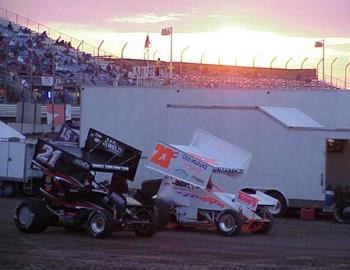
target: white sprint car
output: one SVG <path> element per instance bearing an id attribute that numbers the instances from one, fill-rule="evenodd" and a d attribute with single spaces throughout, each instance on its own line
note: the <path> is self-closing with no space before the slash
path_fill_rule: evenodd
<path id="1" fill-rule="evenodd" d="M 274 210 L 277 204 L 277 200 L 259 191 L 254 194 L 248 194 L 240 191 L 236 194 L 227 193 L 215 183 L 215 179 L 223 175 L 233 178 L 244 173 L 249 166 L 251 159 L 251 154 L 244 150 L 220 139 L 200 129 L 196 129 L 191 144 L 187 146 L 181 145 L 170 145 L 159 142 L 155 145 L 154 150 L 146 166 L 151 169 L 161 173 L 165 176 L 159 180 L 152 180 L 144 182 L 143 187 L 157 186 L 155 197 L 167 203 L 170 208 L 170 219 L 160 218 L 160 227 L 165 227 L 169 221 L 181 225 L 193 225 L 216 226 L 217 231 L 224 236 L 233 236 L 243 230 L 255 233 L 267 233 L 273 228 L 273 217 L 269 210 Z"/>

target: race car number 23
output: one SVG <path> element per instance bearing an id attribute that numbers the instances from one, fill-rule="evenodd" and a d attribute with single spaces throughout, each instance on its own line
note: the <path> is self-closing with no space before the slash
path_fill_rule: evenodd
<path id="1" fill-rule="evenodd" d="M 61 155 L 62 153 L 62 151 L 58 150 L 53 150 L 53 149 L 50 145 L 44 144 L 42 147 L 43 152 L 42 152 L 37 155 L 37 159 L 43 163 L 48 165 L 52 167 L 55 167 L 57 161 Z"/>
<path id="2" fill-rule="evenodd" d="M 155 147 L 155 152 L 150 159 L 152 163 L 156 164 L 163 168 L 167 169 L 169 167 L 171 159 L 174 157 L 174 151 L 171 149 L 160 144 L 157 144 Z"/>

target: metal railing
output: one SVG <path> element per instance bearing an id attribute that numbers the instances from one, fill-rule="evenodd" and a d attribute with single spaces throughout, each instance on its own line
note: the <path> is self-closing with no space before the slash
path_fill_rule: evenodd
<path id="1" fill-rule="evenodd" d="M 0 117 L 5 117 L 12 118 L 16 117 L 17 104 L 0 104 Z M 80 106 L 72 106 L 72 108 L 71 112 L 72 118 L 77 119 L 80 117 Z M 41 113 L 41 117 L 44 118 L 46 118 L 47 114 L 47 107 L 44 105 L 42 105 Z"/>
<path id="2" fill-rule="evenodd" d="M 346 86 L 344 80 L 339 79 L 333 76 L 332 76 L 325 74 L 324 83 L 329 86 L 341 89 L 350 89 L 350 83 L 346 83 Z M 319 81 L 322 81 L 322 72 L 319 72 L 318 75 Z"/>
<path id="3" fill-rule="evenodd" d="M 80 44 L 83 40 L 78 39 L 47 26 L 20 15 L 1 7 L 0 8 L 0 17 L 3 20 L 0 20 L 0 24 L 6 27 L 9 21 L 13 24 L 14 30 L 18 30 L 20 26 L 26 27 L 32 31 L 38 33 L 46 32 L 49 38 L 56 40 L 59 38 L 67 42 L 70 42 L 73 47 L 77 49 Z M 90 54 L 93 56 L 97 56 L 98 51 L 97 47 L 87 43 L 83 42 L 79 48 L 80 50 Z M 101 56 L 116 56 L 104 50 L 100 49 L 99 54 Z"/>

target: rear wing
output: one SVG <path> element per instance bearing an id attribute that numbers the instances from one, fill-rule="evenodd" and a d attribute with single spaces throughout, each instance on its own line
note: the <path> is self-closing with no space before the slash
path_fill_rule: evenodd
<path id="1" fill-rule="evenodd" d="M 185 182 L 204 189 L 207 185 L 213 170 L 213 167 L 207 163 L 190 155 L 187 153 L 171 145 L 166 144 L 159 141 L 155 146 L 152 154 L 146 165 L 146 167 L 156 171 L 179 179 Z"/>
<path id="2" fill-rule="evenodd" d="M 203 130 L 196 128 L 191 141 L 190 146 L 187 146 L 187 150 L 192 155 L 200 157 L 208 161 L 208 163 L 214 167 L 214 173 L 222 173 L 230 175 L 234 175 L 241 174 L 245 173 L 249 167 L 252 159 L 252 155 L 247 151 L 222 139 L 215 136 Z"/>
<path id="3" fill-rule="evenodd" d="M 90 129 L 85 145 L 82 149 L 78 147 L 68 147 L 68 145 L 57 144 L 39 139 L 38 140 L 33 157 L 32 168 L 38 168 L 57 172 L 71 176 L 79 180 L 83 180 L 84 174 L 88 171 L 111 172 L 117 172 L 126 176 L 130 180 L 134 179 L 140 158 L 142 152 L 132 147 L 102 133 L 93 129 Z"/>
<path id="4" fill-rule="evenodd" d="M 33 156 L 32 165 L 33 168 L 38 168 L 46 170 L 53 171 L 68 175 L 73 177 L 78 180 L 82 181 L 85 173 L 90 170 L 91 164 L 81 158 L 81 152 L 79 155 L 79 148 L 76 148 L 76 153 L 69 152 L 47 141 L 42 140 L 38 139 Z"/>
<path id="5" fill-rule="evenodd" d="M 233 177 L 245 173 L 249 166 L 252 158 L 250 153 L 238 147 L 200 129 L 196 129 L 192 141 L 190 145 L 170 145 L 160 142 L 155 145 L 153 152 L 146 166 L 151 169 L 156 171 L 179 179 L 185 182 L 202 188 L 206 187 L 212 174 L 225 174 Z"/>
<path id="6" fill-rule="evenodd" d="M 88 161 L 92 164 L 92 169 L 98 171 L 106 171 L 117 170 L 125 172 L 128 179 L 132 181 L 134 180 L 136 172 L 139 162 L 141 158 L 142 151 L 115 139 L 105 134 L 94 129 L 90 128 L 88 134 L 85 144 L 83 148 L 83 158 Z"/>

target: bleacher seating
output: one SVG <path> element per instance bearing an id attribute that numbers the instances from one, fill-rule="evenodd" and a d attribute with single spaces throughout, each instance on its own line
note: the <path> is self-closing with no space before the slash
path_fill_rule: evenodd
<path id="1" fill-rule="evenodd" d="M 41 87 L 41 77 L 46 76 L 54 77 L 61 85 L 55 91 L 55 102 L 77 104 L 79 103 L 79 86 L 84 85 L 128 85 L 147 86 L 140 84 L 136 78 L 130 75 L 133 68 L 133 62 L 128 63 L 124 59 L 124 63 L 129 69 L 121 71 L 115 62 L 103 58 L 99 58 L 73 48 L 70 43 L 60 39 L 54 40 L 50 39 L 45 31 L 41 33 L 34 32 L 29 29 L 19 26 L 13 27 L 11 23 L 6 26 L 0 26 L 0 75 L 2 84 L 7 86 L 6 100 L 0 96 L 0 102 L 14 103 L 27 98 L 44 104 L 48 102 L 47 88 Z M 277 78 L 268 78 L 260 76 L 250 76 L 240 73 L 227 73 L 220 72 L 213 74 L 184 70 L 181 76 L 174 70 L 172 80 L 168 78 L 168 71 L 162 72 L 162 76 L 151 78 L 153 83 L 148 83 L 148 86 L 194 88 L 229 88 L 252 89 L 321 89 L 335 89 L 332 85 L 308 78 L 289 79 Z M 147 82 L 148 77 L 141 80 Z"/>

